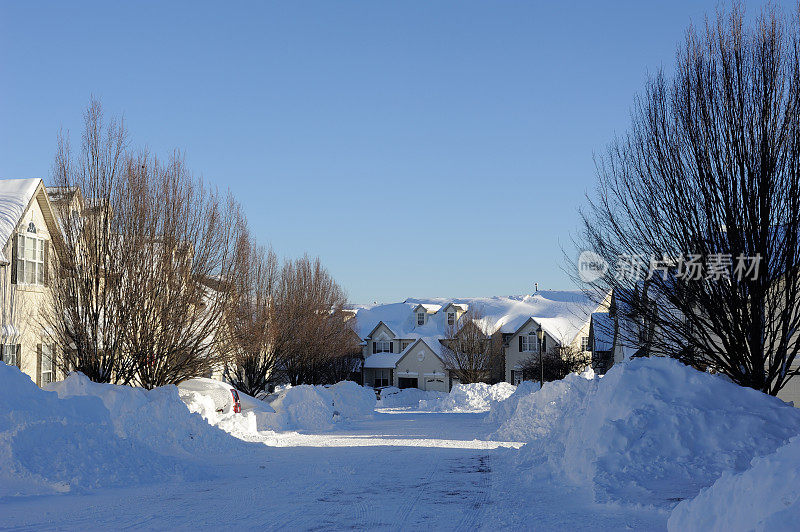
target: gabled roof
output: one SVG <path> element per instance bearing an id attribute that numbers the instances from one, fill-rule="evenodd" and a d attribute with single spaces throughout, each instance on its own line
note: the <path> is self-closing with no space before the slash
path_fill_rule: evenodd
<path id="1" fill-rule="evenodd" d="M 447 303 L 441 310 L 444 312 L 447 311 L 450 307 L 454 307 L 458 310 L 464 312 L 467 310 L 467 305 L 463 304 L 457 304 L 450 302 L 451 303 Z"/>
<path id="2" fill-rule="evenodd" d="M 375 326 L 369 333 L 369 334 L 364 337 L 365 339 L 370 338 L 372 338 L 372 336 L 378 328 L 382 325 L 385 327 L 397 337 L 397 334 L 387 325 L 382 321 L 375 325 Z"/>
<path id="3" fill-rule="evenodd" d="M 0 249 L 4 248 L 8 243 L 23 216 L 27 211 L 34 200 L 38 201 L 49 230 L 53 232 L 57 230 L 54 216 L 41 178 L 31 178 L 27 179 L 0 179 Z"/>
<path id="4" fill-rule="evenodd" d="M 441 309 L 441 305 L 431 304 L 425 304 L 421 303 L 414 307 L 412 312 L 416 312 L 420 308 L 422 308 L 427 312 L 425 313 L 434 314 Z"/>
<path id="5" fill-rule="evenodd" d="M 415 348 L 420 343 L 426 345 L 441 361 L 441 351 L 442 347 L 438 338 L 418 338 L 399 353 L 379 353 L 373 354 L 367 357 L 364 362 L 364 368 L 373 368 L 377 369 L 396 368 L 397 364 Z"/>

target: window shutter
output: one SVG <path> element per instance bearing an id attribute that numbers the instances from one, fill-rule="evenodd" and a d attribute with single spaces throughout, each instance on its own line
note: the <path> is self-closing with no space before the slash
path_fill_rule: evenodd
<path id="1" fill-rule="evenodd" d="M 49 275 L 49 251 L 50 243 L 48 239 L 43 242 L 44 248 L 44 252 L 43 250 L 44 256 L 44 274 L 43 278 L 44 284 L 46 287 L 49 283 L 48 279 Z"/>
<path id="2" fill-rule="evenodd" d="M 523 352 L 523 338 L 521 335 L 518 337 L 519 343 L 519 351 L 522 352 Z"/>
<path id="3" fill-rule="evenodd" d="M 390 341 L 389 343 L 390 345 L 390 351 L 388 352 L 393 353 L 393 342 Z"/>
<path id="4" fill-rule="evenodd" d="M 42 344 L 37 344 L 37 357 L 36 378 L 36 382 L 38 386 L 42 386 L 41 385 L 42 355 Z"/>
<path id="5" fill-rule="evenodd" d="M 374 355 L 377 351 L 377 349 L 376 342 L 373 342 L 372 345 L 373 347 L 372 352 Z"/>
<path id="6" fill-rule="evenodd" d="M 18 235 L 15 233 L 12 239 L 11 277 L 11 284 L 17 284 L 17 258 L 18 250 L 17 252 L 18 244 Z"/>
<path id="7" fill-rule="evenodd" d="M 21 369 L 21 344 L 17 344 L 16 364 L 19 369 Z"/>

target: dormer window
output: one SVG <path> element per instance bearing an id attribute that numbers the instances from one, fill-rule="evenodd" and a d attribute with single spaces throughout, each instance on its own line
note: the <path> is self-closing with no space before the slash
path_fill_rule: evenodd
<path id="1" fill-rule="evenodd" d="M 425 321 L 425 314 L 424 312 L 421 312 L 417 313 L 417 325 L 420 326 L 424 325 Z"/>
<path id="2" fill-rule="evenodd" d="M 373 349 L 373 353 L 388 353 L 393 351 L 392 346 L 392 342 L 387 340 L 379 340 L 374 342 Z"/>
<path id="3" fill-rule="evenodd" d="M 447 315 L 447 322 L 448 326 L 453 326 L 455 323 L 455 313 L 453 312 L 448 312 Z"/>

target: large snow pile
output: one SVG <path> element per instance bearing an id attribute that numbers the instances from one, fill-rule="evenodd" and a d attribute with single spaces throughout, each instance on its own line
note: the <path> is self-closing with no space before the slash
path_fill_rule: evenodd
<path id="1" fill-rule="evenodd" d="M 453 386 L 449 394 L 439 399 L 433 400 L 424 400 L 419 403 L 420 408 L 444 412 L 477 412 L 489 410 L 493 402 L 503 401 L 512 395 L 516 387 L 506 382 L 502 382 L 494 385 L 489 385 L 485 383 L 457 384 Z"/>
<path id="2" fill-rule="evenodd" d="M 271 404 L 277 414 L 259 429 L 284 430 L 323 430 L 331 428 L 333 424 L 340 421 L 364 419 L 373 415 L 376 404 L 376 397 L 372 390 L 349 381 L 343 381 L 331 386 L 321 386 L 303 385 L 290 387 L 281 391 Z"/>
<path id="3" fill-rule="evenodd" d="M 116 435 L 122 438 L 138 441 L 162 454 L 189 457 L 193 457 L 201 453 L 233 451 L 241 448 L 241 443 L 221 431 L 208 426 L 200 416 L 193 415 L 181 399 L 177 387 L 170 385 L 149 390 L 127 386 L 96 383 L 79 373 L 72 373 L 65 380 L 47 384 L 46 389 L 57 393 L 60 399 L 87 396 L 99 398 L 109 413 Z"/>
<path id="4" fill-rule="evenodd" d="M 155 482 L 176 478 L 201 478 L 200 469 L 186 460 L 165 455 L 144 443 L 141 438 L 128 438 L 119 431 L 109 410 L 100 398 L 92 396 L 61 398 L 55 393 L 42 390 L 16 368 L 0 363 L 0 492 L 0 496 L 22 495 L 128 485 Z M 205 430 L 217 430 L 207 426 Z"/>
<path id="5" fill-rule="evenodd" d="M 491 423 L 499 425 L 512 417 L 512 415 L 516 412 L 519 401 L 524 397 L 528 396 L 539 389 L 539 383 L 530 381 L 522 381 L 516 388 L 511 395 L 502 401 L 493 402 L 490 407 L 490 411 L 487 417 L 487 423 Z"/>
<path id="6" fill-rule="evenodd" d="M 741 473 L 726 473 L 710 487 L 703 490 L 693 499 L 681 502 L 672 512 L 668 524 L 670 531 L 701 530 L 735 531 L 740 530 L 792 530 L 797 528 L 800 518 L 800 435 L 772 454 L 754 459 L 750 468 Z"/>
<path id="7" fill-rule="evenodd" d="M 419 406 L 420 401 L 434 401 L 444 398 L 447 394 L 443 392 L 421 390 L 417 388 L 408 388 L 402 389 L 392 387 L 382 389 L 378 406 L 384 408 L 395 408 L 408 407 L 415 408 Z"/>
<path id="8" fill-rule="evenodd" d="M 540 464 L 549 463 L 569 480 L 592 485 L 597 501 L 622 501 L 670 507 L 680 500 L 695 496 L 702 488 L 710 485 L 726 471 L 743 471 L 754 457 L 769 454 L 800 432 L 800 411 L 773 397 L 735 385 L 721 377 L 699 372 L 670 359 L 650 358 L 616 365 L 601 379 L 588 380 L 573 374 L 561 381 L 546 383 L 542 390 L 520 397 L 515 407 L 495 435 L 504 439 L 530 442 L 519 451 L 522 461 Z"/>

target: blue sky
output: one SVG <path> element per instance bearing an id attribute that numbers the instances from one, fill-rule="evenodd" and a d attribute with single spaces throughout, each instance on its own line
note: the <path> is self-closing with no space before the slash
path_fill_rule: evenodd
<path id="1" fill-rule="evenodd" d="M 535 282 L 545 288 L 572 288 L 563 268 L 562 247 L 570 251 L 570 235 L 579 228 L 577 210 L 595 182 L 593 156 L 628 125 L 631 103 L 649 75 L 662 66 L 670 68 L 687 25 L 714 11 L 717 2 L 281 2 L 0 2 L 0 177 L 49 177 L 59 127 L 69 128 L 73 142 L 80 139 L 81 114 L 92 93 L 101 99 L 107 114 L 123 115 L 135 144 L 165 155 L 176 147 L 185 151 L 190 168 L 221 188 L 230 188 L 243 205 L 256 235 L 283 256 L 318 255 L 355 302 L 392 301 L 424 296 L 461 297 L 531 293 Z"/>

